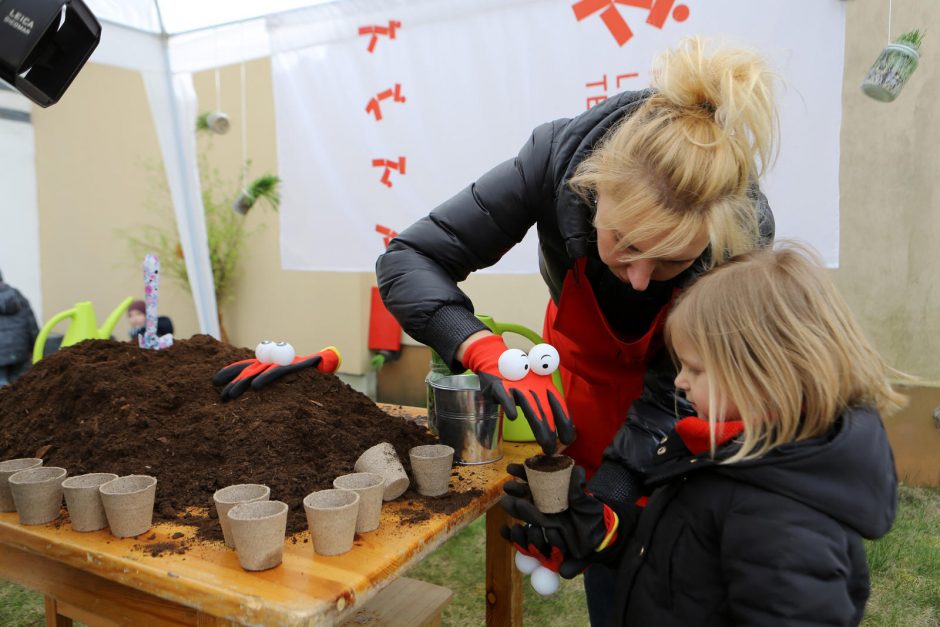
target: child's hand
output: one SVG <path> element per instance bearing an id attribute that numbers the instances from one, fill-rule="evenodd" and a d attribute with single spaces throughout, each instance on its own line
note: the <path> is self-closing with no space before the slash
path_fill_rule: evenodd
<path id="1" fill-rule="evenodd" d="M 544 559 L 556 565 L 555 569 L 564 577 L 569 578 L 576 576 L 592 561 L 603 561 L 618 539 L 619 515 L 612 509 L 585 490 L 585 475 L 583 467 L 577 466 L 573 469 L 569 487 L 569 506 L 566 511 L 555 514 L 544 514 L 535 507 L 526 484 L 513 481 L 508 482 L 504 487 L 505 494 L 500 505 L 513 517 L 528 523 L 528 527 L 517 525 L 500 532 L 519 548 L 520 541 L 526 539 L 526 544 L 522 548 L 528 553 L 537 552 L 541 554 L 540 561 Z M 518 478 L 524 478 L 524 468 L 518 464 L 510 464 L 507 469 L 510 474 Z"/>

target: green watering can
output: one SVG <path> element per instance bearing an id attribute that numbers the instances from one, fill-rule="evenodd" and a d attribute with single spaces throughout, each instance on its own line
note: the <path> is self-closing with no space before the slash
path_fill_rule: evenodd
<path id="1" fill-rule="evenodd" d="M 52 317 L 40 330 L 34 345 L 32 362 L 36 363 L 43 357 L 43 350 L 49 333 L 58 323 L 67 318 L 72 318 L 60 346 L 66 347 L 88 339 L 108 339 L 118 321 L 133 301 L 133 297 L 127 297 L 117 308 L 113 310 L 100 328 L 97 327 L 96 317 L 91 301 L 78 302 L 73 308 L 59 313 Z"/>

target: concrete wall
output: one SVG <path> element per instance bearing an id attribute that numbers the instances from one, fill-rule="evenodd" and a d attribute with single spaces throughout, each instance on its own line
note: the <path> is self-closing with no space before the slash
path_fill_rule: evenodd
<path id="1" fill-rule="evenodd" d="M 897 102 L 887 105 L 863 97 L 857 87 L 886 40 L 887 4 L 848 0 L 841 178 L 841 267 L 832 273 L 864 327 L 893 365 L 930 380 L 940 380 L 939 284 L 933 273 L 940 260 L 940 203 L 934 180 L 940 164 L 940 119 L 932 113 L 940 100 L 940 85 L 934 80 L 940 60 L 940 44 L 928 33 L 920 66 Z M 61 102 L 48 110 L 34 109 L 39 197 L 43 296 L 47 316 L 87 298 L 95 303 L 100 319 L 126 295 L 141 293 L 139 260 L 132 256 L 119 232 L 160 220 L 145 207 L 159 196 L 144 164 L 159 163 L 160 155 L 142 82 L 135 72 L 93 65 L 86 67 Z M 235 300 L 223 306 L 224 320 L 234 344 L 252 346 L 261 338 L 285 339 L 307 353 L 327 344 L 337 344 L 344 354 L 343 372 L 359 375 L 367 370 L 368 296 L 374 278 L 370 274 L 287 272 L 280 269 L 277 215 L 259 206 L 247 218 L 252 234 L 243 262 Z M 473 277 L 464 285 L 481 312 L 540 330 L 547 292 L 539 277 Z M 252 176 L 277 171 L 271 73 L 267 59 L 247 63 L 248 147 Z M 211 165 L 237 186 L 242 151 L 239 67 L 221 69 L 221 104 L 233 121 L 231 133 L 203 144 Z M 164 280 L 162 310 L 173 317 L 179 336 L 186 337 L 197 331 L 194 309 L 188 294 Z M 895 1 L 894 32 L 940 23 L 940 2 Z M 215 107 L 215 72 L 197 74 L 196 85 L 202 111 Z M 317 210 L 317 198 L 310 198 L 310 209 Z M 126 323 L 117 329 L 123 338 Z M 168 206 L 163 219 L 171 219 Z"/>
<path id="2" fill-rule="evenodd" d="M 840 178 L 841 200 L 841 265 L 833 276 L 867 333 L 891 364 L 900 369 L 932 381 L 940 381 L 940 280 L 935 273 L 940 266 L 940 188 L 937 177 L 940 167 L 940 84 L 937 80 L 940 64 L 940 42 L 931 28 L 940 22 L 940 2 L 905 0 L 893 2 L 892 33 L 894 37 L 915 27 L 928 30 L 918 68 L 896 101 L 887 105 L 870 99 L 860 93 L 859 85 L 887 39 L 888 2 L 847 1 L 847 21 Z"/>

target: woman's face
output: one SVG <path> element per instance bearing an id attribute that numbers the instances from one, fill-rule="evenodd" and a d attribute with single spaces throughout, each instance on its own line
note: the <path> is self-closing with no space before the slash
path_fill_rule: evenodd
<path id="1" fill-rule="evenodd" d="M 710 395 L 709 390 L 709 375 L 706 369 L 702 358 L 685 333 L 677 331 L 672 338 L 672 347 L 680 364 L 680 370 L 675 379 L 675 387 L 684 393 L 686 399 L 695 409 L 698 416 L 704 419 L 708 419 Z M 740 418 L 737 408 L 731 400 L 726 399 L 725 416 L 716 416 L 716 420 L 735 420 Z"/>
<path id="2" fill-rule="evenodd" d="M 694 262 L 705 250 L 709 242 L 708 235 L 704 232 L 687 246 L 666 257 L 645 258 L 632 261 L 625 261 L 622 255 L 642 253 L 658 245 L 662 238 L 657 237 L 637 242 L 624 251 L 619 251 L 616 247 L 626 230 L 603 229 L 597 228 L 598 254 L 614 275 L 637 291 L 644 291 L 648 286 L 650 281 L 665 281 L 673 278 L 691 266 Z M 614 209 L 615 203 L 606 195 L 599 193 L 596 208 L 597 217 L 601 218 Z"/>

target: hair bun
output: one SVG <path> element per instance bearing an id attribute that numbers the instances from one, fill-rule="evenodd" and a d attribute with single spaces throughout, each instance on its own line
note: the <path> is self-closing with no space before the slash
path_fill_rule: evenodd
<path id="1" fill-rule="evenodd" d="M 660 54 L 653 63 L 652 85 L 658 93 L 659 104 L 664 104 L 692 117 L 701 117 L 703 112 L 711 114 L 715 120 L 729 135 L 749 138 L 748 150 L 759 157 L 762 165 L 766 167 L 774 157 L 778 122 L 774 99 L 774 76 L 759 53 L 743 48 L 723 46 L 720 42 L 696 37 L 683 39 L 676 48 Z"/>

